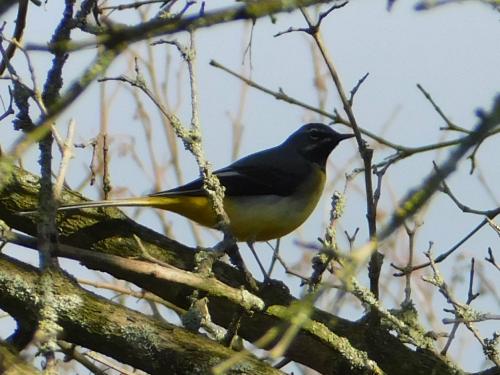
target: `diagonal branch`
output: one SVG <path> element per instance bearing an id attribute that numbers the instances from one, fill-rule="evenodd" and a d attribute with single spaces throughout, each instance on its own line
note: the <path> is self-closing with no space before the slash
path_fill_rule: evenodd
<path id="1" fill-rule="evenodd" d="M 169 35 L 185 31 L 191 31 L 219 24 L 242 20 L 251 20 L 282 12 L 291 12 L 299 8 L 328 2 L 331 0 L 295 0 L 291 1 L 273 0 L 257 0 L 245 2 L 245 4 L 195 15 L 190 15 L 180 18 L 166 19 L 163 17 L 157 17 L 147 22 L 143 22 L 133 26 L 116 25 L 112 28 L 107 29 L 103 28 L 101 33 L 94 39 L 81 42 L 73 42 L 49 45 L 48 48 L 53 49 L 60 49 L 69 52 L 95 46 L 96 44 L 110 47 L 124 44 L 128 44 L 158 36 Z M 31 49 L 46 50 L 47 46 L 35 45 L 37 46 L 30 46 Z"/>

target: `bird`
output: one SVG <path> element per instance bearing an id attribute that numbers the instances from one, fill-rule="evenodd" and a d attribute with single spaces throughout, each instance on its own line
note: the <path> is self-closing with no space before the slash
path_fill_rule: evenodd
<path id="1" fill-rule="evenodd" d="M 279 145 L 244 157 L 221 169 L 214 172 L 225 189 L 223 207 L 229 218 L 229 230 L 236 240 L 251 243 L 281 238 L 298 228 L 312 213 L 322 194 L 325 185 L 327 158 L 340 142 L 354 136 L 354 134 L 341 134 L 322 123 L 309 123 L 302 126 Z M 58 211 L 117 206 L 141 206 L 158 208 L 176 213 L 206 227 L 217 228 L 217 219 L 207 194 L 203 187 L 203 178 L 198 178 L 188 183 L 172 189 L 140 197 L 71 203 L 60 206 Z"/>

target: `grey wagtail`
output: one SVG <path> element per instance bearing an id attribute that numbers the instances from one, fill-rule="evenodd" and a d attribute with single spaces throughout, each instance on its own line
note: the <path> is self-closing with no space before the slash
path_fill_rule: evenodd
<path id="1" fill-rule="evenodd" d="M 281 237 L 293 231 L 307 219 L 317 204 L 324 188 L 326 176 L 325 169 L 328 156 L 331 152 L 342 140 L 353 137 L 353 134 L 339 134 L 324 124 L 310 123 L 303 126 L 292 134 L 281 144 L 275 147 L 252 154 L 214 172 L 225 189 L 224 208 L 230 220 L 230 230 L 237 240 L 246 242 L 265 241 Z M 181 215 L 206 227 L 215 227 L 217 223 L 212 207 L 203 188 L 203 180 L 199 178 L 191 182 L 173 189 L 156 193 L 143 197 L 84 202 L 61 206 L 58 210 L 116 206 L 147 206 L 167 210 Z"/>

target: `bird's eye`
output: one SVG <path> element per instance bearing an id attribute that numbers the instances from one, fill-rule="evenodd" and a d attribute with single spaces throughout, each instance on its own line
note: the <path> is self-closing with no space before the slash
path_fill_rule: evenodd
<path id="1" fill-rule="evenodd" d="M 312 129 L 309 133 L 309 138 L 314 141 L 317 141 L 321 139 L 322 138 L 322 134 L 319 130 L 315 129 Z"/>

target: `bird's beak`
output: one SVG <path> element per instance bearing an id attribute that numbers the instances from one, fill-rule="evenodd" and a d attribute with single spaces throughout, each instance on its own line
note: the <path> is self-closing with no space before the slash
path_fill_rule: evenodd
<path id="1" fill-rule="evenodd" d="M 344 140 L 347 139 L 351 138 L 355 136 L 355 134 L 339 134 L 339 142 Z"/>

